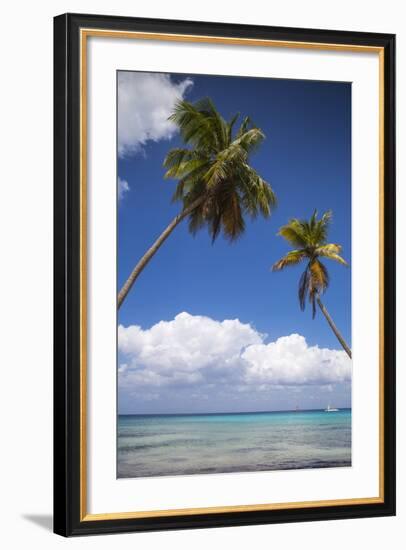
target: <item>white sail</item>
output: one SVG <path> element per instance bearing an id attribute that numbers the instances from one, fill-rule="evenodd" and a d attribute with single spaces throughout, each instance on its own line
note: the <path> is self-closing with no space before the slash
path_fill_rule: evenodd
<path id="1" fill-rule="evenodd" d="M 332 408 L 329 404 L 325 410 L 325 412 L 337 412 L 340 410 L 337 408 Z"/>

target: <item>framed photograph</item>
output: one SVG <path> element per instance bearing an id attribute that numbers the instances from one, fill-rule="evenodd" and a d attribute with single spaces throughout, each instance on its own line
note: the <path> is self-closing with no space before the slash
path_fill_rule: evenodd
<path id="1" fill-rule="evenodd" d="M 54 531 L 63 536 L 395 515 L 395 36 L 384 34 L 65 14 L 54 19 L 55 151 L 55 336 Z"/>

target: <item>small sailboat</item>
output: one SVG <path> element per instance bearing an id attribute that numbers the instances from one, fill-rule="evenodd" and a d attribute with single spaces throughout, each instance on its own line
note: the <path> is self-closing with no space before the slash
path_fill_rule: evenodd
<path id="1" fill-rule="evenodd" d="M 325 410 L 325 412 L 337 412 L 340 410 L 337 408 L 332 408 L 329 404 Z"/>

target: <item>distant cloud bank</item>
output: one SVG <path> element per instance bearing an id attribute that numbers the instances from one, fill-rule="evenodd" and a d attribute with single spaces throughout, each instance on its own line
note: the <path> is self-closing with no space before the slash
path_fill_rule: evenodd
<path id="1" fill-rule="evenodd" d="M 126 402 L 134 398 L 168 399 L 172 392 L 175 397 L 177 391 L 186 390 L 198 400 L 228 396 L 235 400 L 237 395 L 290 388 L 294 391 L 315 386 L 323 387 L 323 391 L 332 391 L 332 385 L 351 382 L 351 362 L 344 351 L 310 346 L 302 335 L 293 334 L 279 338 L 273 342 L 266 343 L 266 337 L 249 324 L 241 322 L 237 319 L 220 321 L 183 312 L 170 321 L 162 321 L 145 330 L 138 326 L 118 326 L 118 342 L 120 357 L 125 358 L 119 366 L 119 382 L 120 394 Z"/>
<path id="2" fill-rule="evenodd" d="M 121 71 L 118 75 L 118 153 L 121 158 L 139 152 L 149 140 L 154 142 L 171 139 L 177 130 L 176 125 L 168 120 L 175 104 L 178 100 L 182 99 L 193 84 L 192 79 L 188 78 L 175 83 L 170 75 L 158 73 L 128 72 Z"/>
<path id="3" fill-rule="evenodd" d="M 127 181 L 118 177 L 117 184 L 117 189 L 118 199 L 121 200 L 124 196 L 124 194 L 130 190 L 130 189 L 129 185 Z"/>

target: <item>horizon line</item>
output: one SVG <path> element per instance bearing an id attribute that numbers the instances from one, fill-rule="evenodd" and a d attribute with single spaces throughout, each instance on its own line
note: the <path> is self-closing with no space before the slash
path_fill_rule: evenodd
<path id="1" fill-rule="evenodd" d="M 272 410 L 250 411 L 241 411 L 227 412 L 223 411 L 211 412 L 183 412 L 161 413 L 118 413 L 117 416 L 179 416 L 177 415 L 187 416 L 202 415 L 200 416 L 217 415 L 223 415 L 232 414 L 236 415 L 249 414 L 266 414 L 270 413 L 293 412 L 302 412 L 323 411 L 326 409 L 322 408 L 315 408 L 303 409 L 299 408 L 297 409 L 282 409 Z M 340 410 L 352 410 L 352 407 L 349 406 L 337 407 Z"/>

